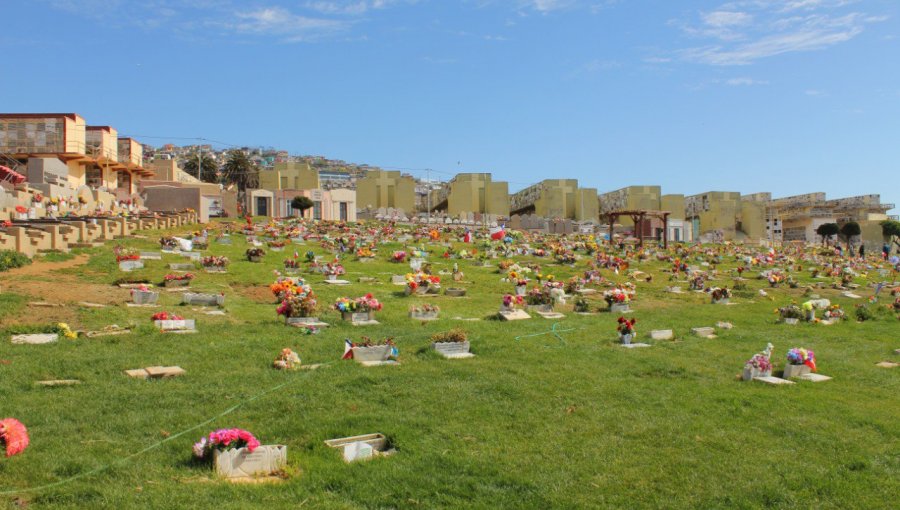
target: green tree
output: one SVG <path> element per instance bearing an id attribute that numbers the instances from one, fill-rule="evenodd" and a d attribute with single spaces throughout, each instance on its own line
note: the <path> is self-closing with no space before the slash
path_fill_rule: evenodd
<path id="1" fill-rule="evenodd" d="M 885 220 L 880 223 L 883 235 L 888 241 L 893 243 L 900 247 L 900 221 L 892 220 Z"/>
<path id="2" fill-rule="evenodd" d="M 242 192 L 249 188 L 251 189 L 259 187 L 259 168 L 240 150 L 233 150 L 228 153 L 226 162 L 223 167 L 222 171 L 225 182 L 236 185 L 239 191 Z"/>
<path id="3" fill-rule="evenodd" d="M 202 153 L 198 162 L 198 155 L 195 153 L 184 161 L 181 168 L 188 174 L 199 179 L 204 182 L 211 183 L 216 183 L 220 182 L 219 173 L 219 164 L 208 154 Z M 198 177 L 198 164 L 200 168 L 200 176 Z"/>
<path id="4" fill-rule="evenodd" d="M 845 239 L 849 247 L 852 237 L 857 236 L 861 234 L 861 229 L 860 225 L 856 222 L 851 221 L 846 223 L 840 227 L 840 233 Z"/>
<path id="5" fill-rule="evenodd" d="M 827 239 L 839 233 L 840 229 L 837 223 L 825 223 L 816 228 L 816 233 L 823 237 L 823 245 Z"/>
<path id="6" fill-rule="evenodd" d="M 300 216 L 303 216 L 306 211 L 314 206 L 313 201 L 309 197 L 303 196 L 297 196 L 292 199 L 291 203 L 292 209 L 300 211 Z"/>

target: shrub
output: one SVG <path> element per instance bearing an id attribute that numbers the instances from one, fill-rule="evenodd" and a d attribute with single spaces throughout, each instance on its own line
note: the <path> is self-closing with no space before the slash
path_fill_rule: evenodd
<path id="1" fill-rule="evenodd" d="M 855 313 L 856 317 L 858 321 L 863 322 L 869 320 L 873 320 L 875 317 L 871 310 L 865 305 L 860 304 L 856 306 Z"/>
<path id="2" fill-rule="evenodd" d="M 0 253 L 0 272 L 24 266 L 31 263 L 31 260 L 25 255 L 16 251 L 6 250 L 2 250 Z"/>

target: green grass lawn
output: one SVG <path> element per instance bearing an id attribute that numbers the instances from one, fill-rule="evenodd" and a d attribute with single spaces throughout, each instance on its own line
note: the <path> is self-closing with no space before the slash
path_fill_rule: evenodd
<path id="1" fill-rule="evenodd" d="M 493 321 L 503 293 L 512 289 L 495 270 L 458 261 L 466 276 L 467 298 L 406 298 L 388 279 L 409 269 L 386 261 L 398 244 L 381 245 L 375 263 L 344 261 L 350 286 L 326 287 L 322 275 L 304 274 L 321 299 L 321 318 L 332 326 L 314 337 L 284 326 L 267 287 L 292 251 L 326 253 L 315 245 L 290 246 L 282 253 L 268 252 L 260 265 L 244 261 L 244 236 L 233 235 L 233 246 L 212 245 L 205 253 L 224 254 L 233 260 L 226 275 L 197 272 L 192 288 L 226 293 L 226 317 L 209 316 L 180 304 L 180 294 L 162 291 L 158 310 L 128 307 L 77 308 L 73 328 L 89 330 L 113 324 L 138 326 L 133 334 L 36 346 L 9 344 L 11 317 L 42 324 L 41 310 L 27 307 L 28 297 L 0 293 L 0 361 L 0 418 L 15 417 L 28 425 L 32 443 L 23 455 L 0 460 L 0 505 L 37 508 L 637 508 L 895 508 L 900 481 L 900 370 L 875 367 L 900 347 L 900 322 L 886 315 L 862 324 L 851 320 L 833 326 L 776 324 L 774 309 L 802 296 L 802 290 L 770 289 L 771 300 L 755 294 L 766 282 L 753 280 L 732 306 L 710 305 L 706 295 L 663 293 L 668 281 L 659 262 L 636 265 L 655 276 L 653 283 L 640 283 L 633 307 L 641 342 L 652 329 L 675 329 L 676 342 L 654 342 L 650 349 L 626 349 L 616 346 L 615 315 L 576 316 L 568 309 L 564 320 Z M 281 483 L 239 486 L 216 480 L 209 467 L 192 461 L 191 444 L 220 426 L 247 428 L 265 444 L 289 445 L 289 478 Z M 815 350 L 820 373 L 834 377 L 832 381 L 777 387 L 735 380 L 747 358 L 773 342 L 777 376 L 788 348 L 802 346 Z M 395 336 L 401 365 L 367 368 L 340 359 L 344 337 L 358 338 Z M 387 434 L 398 453 L 392 456 L 348 465 L 324 440 L 374 432 Z M 122 277 L 110 249 L 96 249 L 84 265 L 40 276 L 51 286 L 65 275 L 85 284 L 110 284 Z M 370 291 L 385 304 L 377 327 L 352 327 L 328 309 L 338 296 L 357 297 Z M 456 327 L 469 331 L 475 359 L 444 360 L 429 349 L 429 335 Z M 199 334 L 171 335 L 155 332 L 148 317 L 163 309 L 197 320 Z M 188 372 L 184 377 L 154 381 L 130 380 L 122 370 L 155 365 L 179 365 Z M 318 371 L 274 371 L 270 364 L 284 346 L 299 352 L 304 364 L 325 363 Z M 408 305 L 427 301 L 441 305 L 441 320 L 424 324 L 407 318 Z M 183 256 L 166 255 L 127 276 L 161 281 L 169 262 L 184 262 Z M 735 329 L 719 331 L 716 340 L 691 337 L 690 327 L 715 325 L 716 321 L 732 321 Z M 574 267 L 544 267 L 560 280 L 584 271 L 584 259 Z M 156 231 L 145 240 L 128 239 L 124 244 L 143 250 L 158 250 Z M 49 388 L 34 385 L 44 379 L 80 379 L 80 386 Z M 821 294 L 852 312 L 854 301 L 823 290 Z M 454 261 L 431 256 L 435 270 L 450 269 Z M 378 276 L 379 284 L 356 283 L 358 276 Z M 549 331 L 555 322 L 564 333 L 515 338 Z M 604 269 L 607 279 L 626 281 Z"/>

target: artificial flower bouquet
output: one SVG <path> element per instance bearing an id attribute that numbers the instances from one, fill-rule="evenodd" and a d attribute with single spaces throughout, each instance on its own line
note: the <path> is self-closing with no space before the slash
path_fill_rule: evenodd
<path id="1" fill-rule="evenodd" d="M 358 259 L 369 259 L 374 257 L 375 255 L 373 251 L 367 247 L 363 247 L 356 250 L 356 255 Z"/>
<path id="2" fill-rule="evenodd" d="M 140 260 L 140 256 L 135 250 L 121 247 L 116 247 L 114 250 L 114 255 L 115 253 L 117 263 L 124 261 L 131 261 Z"/>
<path id="3" fill-rule="evenodd" d="M 421 305 L 413 305 L 409 307 L 409 313 L 411 317 L 420 316 L 436 316 L 440 311 L 440 307 L 436 305 L 426 303 Z"/>
<path id="4" fill-rule="evenodd" d="M 277 369 L 286 370 L 291 370 L 298 369 L 301 364 L 301 360 L 298 354 L 289 348 L 284 348 L 279 355 L 273 362 L 273 367 Z"/>
<path id="5" fill-rule="evenodd" d="M 846 314 L 844 310 L 838 304 L 834 304 L 829 307 L 823 312 L 823 317 L 828 320 L 842 320 L 846 319 Z"/>
<path id="6" fill-rule="evenodd" d="M 224 256 L 206 256 L 201 258 L 201 265 L 206 268 L 225 268 L 229 263 L 229 259 Z"/>
<path id="7" fill-rule="evenodd" d="M 721 288 L 713 288 L 710 293 L 711 297 L 713 303 L 721 302 L 730 299 L 732 295 L 731 291 L 726 287 Z"/>
<path id="8" fill-rule="evenodd" d="M 783 378 L 788 379 L 794 377 L 798 377 L 813 372 L 817 372 L 815 355 L 813 351 L 803 348 L 792 348 L 787 352 L 786 359 L 787 363 L 784 370 Z"/>
<path id="9" fill-rule="evenodd" d="M 788 351 L 786 356 L 787 362 L 791 365 L 804 365 L 814 372 L 816 371 L 816 360 L 814 351 L 803 348 L 793 348 Z"/>
<path id="10" fill-rule="evenodd" d="M 276 241 L 271 241 L 267 242 L 268 247 L 277 249 L 279 248 L 283 248 L 286 246 L 286 242 L 283 240 L 274 240 Z"/>
<path id="11" fill-rule="evenodd" d="M 0 445 L 5 451 L 5 457 L 11 457 L 21 453 L 26 449 L 30 442 L 26 427 L 19 421 L 13 418 L 6 418 L 0 421 Z"/>
<path id="12" fill-rule="evenodd" d="M 527 292 L 525 299 L 526 304 L 530 306 L 543 306 L 548 305 L 553 306 L 554 300 L 550 293 L 549 288 L 545 287 L 541 288 L 536 286 Z"/>
<path id="13" fill-rule="evenodd" d="M 277 307 L 276 312 L 288 318 L 299 317 L 313 317 L 318 309 L 318 303 L 317 298 L 313 291 L 307 286 L 297 288 L 292 292 L 285 294 L 280 305 Z"/>
<path id="14" fill-rule="evenodd" d="M 164 236 L 159 239 L 159 243 L 162 249 L 171 250 L 177 249 L 179 246 L 178 240 L 173 237 L 169 236 Z"/>
<path id="15" fill-rule="evenodd" d="M 214 451 L 221 452 L 234 449 L 245 448 L 251 453 L 257 449 L 260 445 L 259 441 L 249 432 L 245 430 L 235 428 L 233 429 L 222 429 L 212 432 L 206 437 L 201 438 L 193 447 L 194 456 L 199 459 L 205 460 L 211 458 Z"/>
<path id="16" fill-rule="evenodd" d="M 431 336 L 430 340 L 434 343 L 460 343 L 468 341 L 468 336 L 466 332 L 459 328 L 455 328 L 449 331 L 437 333 Z"/>
<path id="17" fill-rule="evenodd" d="M 161 321 L 172 320 L 170 321 L 184 320 L 184 317 L 166 311 L 162 311 L 156 313 L 151 316 L 151 320 L 156 321 Z"/>
<path id="18" fill-rule="evenodd" d="M 750 380 L 755 377 L 766 377 L 771 376 L 772 367 L 771 360 L 773 346 L 770 342 L 764 351 L 753 355 L 750 359 L 745 362 L 743 377 L 744 380 Z"/>
<path id="19" fill-rule="evenodd" d="M 248 260 L 251 261 L 257 260 L 261 257 L 265 255 L 265 251 L 262 248 L 254 247 L 246 250 L 245 254 Z"/>
<path id="20" fill-rule="evenodd" d="M 512 311 L 516 309 L 520 309 L 525 303 L 525 299 L 523 296 L 506 294 L 503 298 L 502 301 L 501 311 Z"/>
<path id="21" fill-rule="evenodd" d="M 407 284 L 406 290 L 407 294 L 417 293 L 422 294 L 437 291 L 440 287 L 441 280 L 439 276 L 426 274 L 422 272 L 415 273 L 408 273 L 405 277 Z"/>
<path id="22" fill-rule="evenodd" d="M 617 287 L 612 289 L 608 290 L 603 293 L 603 298 L 607 303 L 610 306 L 618 304 L 628 304 L 631 300 L 631 294 L 621 287 Z"/>
<path id="23" fill-rule="evenodd" d="M 176 281 L 189 281 L 195 278 L 195 275 L 191 273 L 186 273 L 181 275 L 169 273 L 165 275 L 164 280 L 165 282 Z"/>
<path id="24" fill-rule="evenodd" d="M 397 263 L 401 263 L 405 262 L 407 257 L 407 253 L 404 251 L 394 251 L 391 256 L 391 261 Z"/>
<path id="25" fill-rule="evenodd" d="M 779 315 L 782 320 L 787 319 L 800 319 L 804 318 L 804 314 L 802 309 L 795 303 L 791 303 L 791 304 L 777 309 L 776 311 Z"/>
<path id="26" fill-rule="evenodd" d="M 636 332 L 635 323 L 636 325 L 636 318 L 629 319 L 621 316 L 617 320 L 617 330 L 622 341 L 627 344 L 635 336 Z"/>
<path id="27" fill-rule="evenodd" d="M 337 299 L 334 305 L 334 309 L 342 313 L 358 313 L 379 311 L 382 309 L 382 305 L 370 292 L 364 296 L 354 299 L 343 297 Z"/>
<path id="28" fill-rule="evenodd" d="M 327 276 L 334 277 L 339 276 L 345 274 L 345 270 L 343 266 L 337 261 L 326 263 L 323 269 L 323 274 Z"/>
<path id="29" fill-rule="evenodd" d="M 300 262 L 295 258 L 288 258 L 290 259 L 285 259 L 283 263 L 285 269 L 299 269 L 300 267 Z"/>

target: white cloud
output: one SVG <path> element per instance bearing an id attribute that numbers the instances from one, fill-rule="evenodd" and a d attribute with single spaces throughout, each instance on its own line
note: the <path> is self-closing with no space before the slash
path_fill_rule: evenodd
<path id="1" fill-rule="evenodd" d="M 328 19 L 308 17 L 294 14 L 280 6 L 235 13 L 235 22 L 221 24 L 226 28 L 230 28 L 240 33 L 251 34 L 265 34 L 278 36 L 289 42 L 294 42 L 316 38 L 324 33 L 340 30 L 347 28 L 346 22 Z"/>
<path id="2" fill-rule="evenodd" d="M 732 78 L 725 81 L 725 84 L 732 86 L 746 86 L 763 85 L 767 85 L 770 83 L 768 81 L 755 79 L 746 77 L 740 77 L 736 78 Z"/>
<path id="3" fill-rule="evenodd" d="M 669 23 L 681 28 L 685 34 L 694 38 L 711 40 L 709 44 L 682 49 L 678 53 L 684 60 L 713 65 L 746 65 L 760 59 L 788 53 L 821 50 L 850 40 L 862 33 L 867 25 L 886 20 L 885 16 L 873 16 L 858 12 L 842 12 L 841 8 L 853 4 L 855 0 L 741 0 L 724 4 L 712 11 L 698 13 L 698 20 L 692 23 L 675 20 Z"/>

